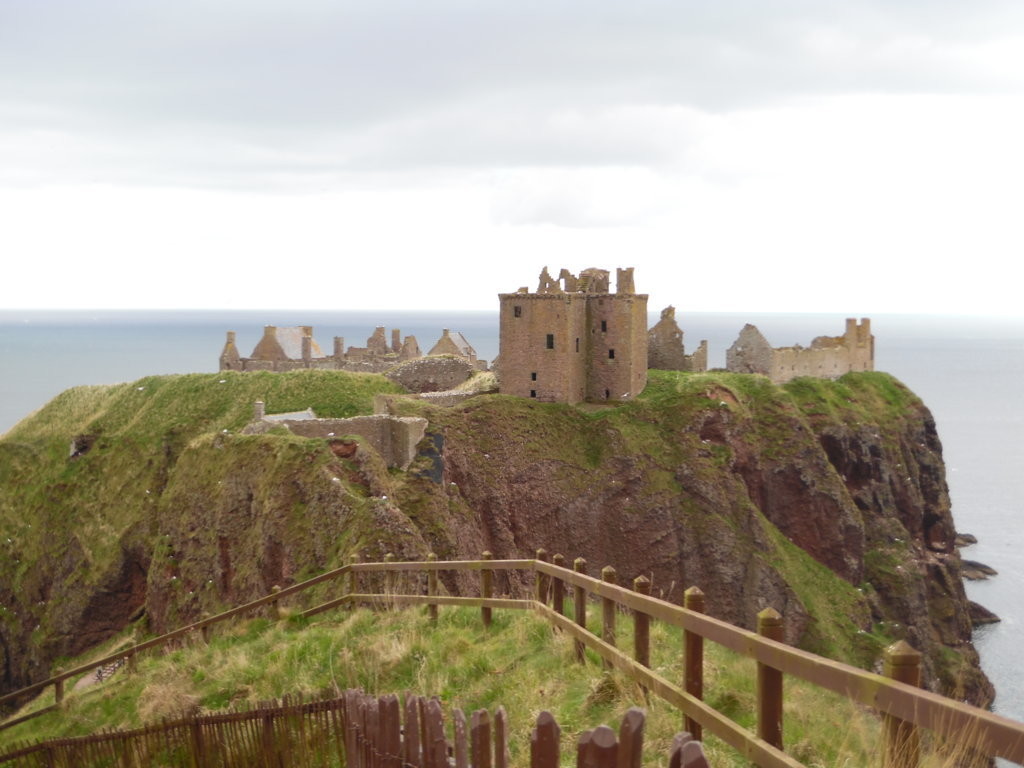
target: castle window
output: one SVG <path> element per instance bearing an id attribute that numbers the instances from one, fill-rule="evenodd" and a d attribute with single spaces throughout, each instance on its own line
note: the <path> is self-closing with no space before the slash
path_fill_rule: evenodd
<path id="1" fill-rule="evenodd" d="M 607 321 L 602 319 L 601 324 L 601 332 L 607 332 Z"/>
<path id="2" fill-rule="evenodd" d="M 615 359 L 615 350 L 613 349 L 609 349 L 608 354 L 608 358 L 611 359 Z"/>
<path id="3" fill-rule="evenodd" d="M 577 354 L 579 351 L 579 339 L 578 336 L 575 340 L 575 350 Z"/>
<path id="4" fill-rule="evenodd" d="M 536 390 L 531 390 L 530 393 L 530 397 L 532 398 L 536 398 L 537 396 Z"/>
<path id="5" fill-rule="evenodd" d="M 547 334 L 546 339 L 546 349 L 554 349 L 554 334 Z"/>
<path id="6" fill-rule="evenodd" d="M 605 389 L 605 399 L 609 399 L 610 397 L 610 391 L 609 389 Z"/>
<path id="7" fill-rule="evenodd" d="M 518 318 L 522 316 L 522 307 L 519 305 L 514 305 L 514 317 Z"/>
<path id="8" fill-rule="evenodd" d="M 532 372 L 531 375 L 531 379 L 532 381 L 536 381 L 537 379 L 537 374 L 536 372 Z"/>

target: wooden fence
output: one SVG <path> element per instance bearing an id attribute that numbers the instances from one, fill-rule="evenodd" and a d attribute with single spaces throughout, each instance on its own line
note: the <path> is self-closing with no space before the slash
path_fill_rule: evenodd
<path id="1" fill-rule="evenodd" d="M 24 747 L 0 757 L 0 763 L 16 768 L 88 768 L 109 765 L 121 768 L 145 768 L 156 765 L 178 768 L 503 768 L 509 768 L 509 726 L 503 707 L 492 716 L 485 708 L 472 713 L 468 720 L 460 709 L 453 710 L 447 727 L 440 701 L 410 694 L 375 697 L 350 689 L 340 697 L 305 703 L 287 700 L 268 703 L 251 710 L 168 721 L 138 729 L 57 740 Z M 641 768 L 645 713 L 633 707 L 625 714 L 618 733 L 604 725 L 581 734 L 576 748 L 577 768 Z M 530 741 L 530 768 L 561 768 L 560 728 L 552 715 L 545 711 L 538 716 Z M 700 744 L 683 732 L 675 737 L 667 762 L 670 768 L 709 768 Z"/>
<path id="2" fill-rule="evenodd" d="M 337 579 L 348 588 L 337 598 L 298 613 L 309 616 L 348 604 L 427 605 L 433 617 L 441 605 L 466 605 L 480 608 L 482 622 L 488 626 L 494 608 L 532 609 L 575 638 L 578 658 L 582 660 L 584 647 L 595 651 L 610 668 L 614 666 L 682 712 L 686 730 L 700 740 L 705 729 L 763 768 L 796 768 L 802 764 L 784 752 L 782 737 L 784 676 L 802 679 L 877 711 L 884 720 L 886 765 L 902 768 L 920 764 L 919 728 L 929 729 L 942 740 L 984 755 L 998 756 L 1024 766 L 1024 724 L 917 688 L 920 683 L 920 655 L 903 642 L 886 649 L 885 677 L 797 649 L 782 643 L 782 617 L 771 608 L 760 612 L 755 633 L 707 616 L 703 595 L 697 587 L 686 590 L 683 608 L 651 596 L 647 580 L 638 576 L 631 589 L 618 585 L 614 569 L 603 568 L 600 579 L 587 575 L 587 562 L 577 558 L 569 570 L 560 554 L 550 560 L 542 549 L 535 559 L 493 560 L 487 552 L 480 560 L 397 562 L 389 556 L 383 563 L 354 563 L 67 672 L 0 698 L 0 703 L 54 686 L 58 703 L 62 700 L 64 680 L 121 657 L 135 658 L 138 653 L 194 632 L 208 633 L 214 624 L 276 602 L 328 580 Z M 754 734 L 703 702 L 703 648 L 709 640 L 757 662 L 757 728 Z M 684 679 L 671 682 L 648 668 L 647 628 L 654 619 L 683 629 Z M 493 575 L 506 570 L 532 573 L 534 588 L 532 600 L 493 596 Z M 479 597 L 465 597 L 441 594 L 439 572 L 478 572 Z M 619 611 L 631 611 L 636 618 L 633 655 L 617 648 L 615 618 Z M 589 600 L 601 602 L 602 636 L 593 635 L 585 627 Z M 364 592 L 365 574 L 381 574 L 382 590 Z M 564 615 L 565 597 L 573 595 L 574 616 Z M 415 593 L 401 592 L 400 585 L 415 584 Z"/>

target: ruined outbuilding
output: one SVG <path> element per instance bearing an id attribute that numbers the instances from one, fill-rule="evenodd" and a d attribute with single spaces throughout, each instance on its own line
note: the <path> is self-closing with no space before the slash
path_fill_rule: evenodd
<path id="1" fill-rule="evenodd" d="M 235 331 L 229 331 L 219 361 L 219 370 L 248 371 L 286 371 L 302 369 L 343 370 L 357 372 L 382 373 L 401 363 L 424 357 L 414 335 L 408 335 L 403 340 L 400 329 L 391 329 L 389 342 L 385 327 L 377 327 L 367 341 L 365 347 L 350 346 L 346 351 L 344 337 L 334 337 L 332 354 L 325 355 L 313 337 L 313 326 L 299 326 L 289 327 L 265 326 L 263 336 L 249 357 L 242 357 L 238 351 Z M 433 351 L 429 354 L 447 354 L 466 359 L 477 369 L 486 370 L 486 361 L 478 360 L 475 351 L 460 333 L 452 333 L 446 328 L 434 349 L 444 348 L 442 352 Z"/>
<path id="2" fill-rule="evenodd" d="M 347 446 L 349 456 L 357 450 L 357 444 L 344 438 L 359 437 L 379 454 L 388 467 L 406 470 L 416 456 L 416 446 L 423 437 L 428 423 L 426 419 L 418 417 L 401 417 L 384 414 L 333 419 L 318 418 L 312 410 L 274 414 L 266 414 L 264 402 L 258 401 L 254 405 L 254 417 L 252 422 L 243 429 L 244 434 L 262 434 L 276 427 L 284 427 L 294 434 L 309 438 L 320 438 L 330 440 L 334 451 L 341 456 Z"/>
<path id="3" fill-rule="evenodd" d="M 738 373 L 755 373 L 767 376 L 775 383 L 780 384 L 800 376 L 808 376 L 834 379 L 849 372 L 874 370 L 874 337 L 871 333 L 870 319 L 864 318 L 858 323 L 856 319 L 848 318 L 844 335 L 832 337 L 824 336 L 815 338 L 807 348 L 800 346 L 773 348 L 759 330 L 751 324 L 746 324 L 726 355 L 726 367 L 728 371 Z"/>
<path id="4" fill-rule="evenodd" d="M 577 277 L 564 268 L 555 280 L 544 267 L 535 293 L 521 287 L 516 293 L 500 294 L 500 323 L 499 382 L 500 392 L 550 402 L 615 401 L 633 398 L 644 389 L 647 379 L 647 295 L 635 293 L 633 268 L 617 270 L 616 291 L 611 293 L 609 271 L 601 269 L 585 269 Z"/>
<path id="5" fill-rule="evenodd" d="M 648 332 L 648 368 L 662 370 L 694 372 L 703 372 L 707 370 L 708 345 L 707 340 L 702 340 L 696 351 L 690 355 L 686 355 L 683 340 L 684 336 L 675 319 L 675 308 L 671 305 L 662 310 L 660 320 Z"/>

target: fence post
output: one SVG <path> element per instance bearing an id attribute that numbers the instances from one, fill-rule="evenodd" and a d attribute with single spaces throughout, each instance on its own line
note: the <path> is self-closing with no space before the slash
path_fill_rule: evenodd
<path id="1" fill-rule="evenodd" d="M 55 693 L 55 702 L 58 706 L 62 704 L 64 697 L 65 680 L 62 677 L 54 682 Z M 58 667 L 54 670 L 58 675 L 63 673 L 63 667 Z"/>
<path id="2" fill-rule="evenodd" d="M 510 758 L 508 747 L 508 720 L 507 713 L 503 706 L 499 706 L 495 713 L 493 724 L 494 750 L 494 768 L 509 768 Z"/>
<path id="3" fill-rule="evenodd" d="M 427 594 L 432 597 L 436 597 L 438 593 L 438 571 L 433 569 L 428 571 L 427 578 Z M 438 607 L 436 603 L 430 603 L 428 606 L 428 612 L 431 623 L 436 625 L 438 618 Z M 436 562 L 438 558 L 436 554 L 432 552 L 427 555 L 427 562 Z"/>
<path id="4" fill-rule="evenodd" d="M 887 714 L 883 718 L 885 753 L 884 765 L 888 768 L 917 768 L 920 761 L 920 742 L 917 727 L 913 724 Z M 921 653 L 902 640 L 889 646 L 884 653 L 884 676 L 919 688 L 921 680 Z"/>
<path id="5" fill-rule="evenodd" d="M 350 570 L 350 585 L 349 594 L 354 595 L 359 593 L 359 573 L 355 570 Z M 360 563 L 362 558 L 357 554 L 353 554 L 350 559 L 350 565 L 355 565 Z M 355 603 L 354 601 L 350 604 L 350 608 L 355 608 Z"/>
<path id="6" fill-rule="evenodd" d="M 690 630 L 684 630 L 684 691 L 699 700 L 703 700 L 703 662 L 704 640 L 702 636 Z M 684 592 L 684 608 L 697 613 L 705 613 L 705 595 L 698 587 L 692 586 Z M 702 740 L 702 726 L 695 720 L 689 716 L 685 716 L 683 725 L 684 731 L 689 732 L 697 742 Z"/>
<path id="7" fill-rule="evenodd" d="M 539 714 L 535 726 L 531 732 L 530 763 L 531 768 L 560 768 L 560 728 L 551 713 L 545 710 Z"/>
<path id="8" fill-rule="evenodd" d="M 758 661 L 757 668 L 757 703 L 758 707 L 757 732 L 759 737 L 781 750 L 783 746 L 782 736 L 783 704 L 783 677 L 780 671 Z M 768 607 L 757 614 L 757 633 L 767 639 L 783 642 L 784 632 L 782 617 L 775 609 Z"/>
<path id="9" fill-rule="evenodd" d="M 637 662 L 645 667 L 650 667 L 650 616 L 642 611 L 634 610 L 634 655 Z M 642 595 L 649 595 L 651 590 L 651 581 L 641 574 L 633 580 L 633 590 Z M 647 695 L 647 687 L 641 686 L 645 696 Z"/>
<path id="10" fill-rule="evenodd" d="M 391 598 L 396 594 L 396 590 L 397 572 L 389 570 L 385 572 L 385 593 L 386 597 L 385 604 L 392 609 L 396 606 Z M 395 560 L 395 555 L 389 552 L 384 555 L 384 563 L 393 563 Z"/>
<path id="11" fill-rule="evenodd" d="M 644 711 L 636 707 L 631 707 L 624 716 L 619 730 L 618 741 L 618 767 L 623 768 L 642 768 L 642 758 L 645 717 Z"/>
<path id="12" fill-rule="evenodd" d="M 481 597 L 488 600 L 492 595 L 492 570 L 487 568 L 483 568 L 480 575 L 481 585 Z M 490 607 L 484 606 L 481 609 L 481 616 L 484 627 L 487 628 L 491 625 L 492 611 Z M 481 556 L 484 561 L 493 559 L 493 554 L 489 551 L 484 551 Z"/>
<path id="13" fill-rule="evenodd" d="M 481 709 L 473 712 L 471 716 L 470 738 L 471 764 L 474 768 L 492 768 L 492 752 L 490 715 L 486 709 Z"/>
<path id="14" fill-rule="evenodd" d="M 602 639 L 611 646 L 616 646 L 616 603 L 611 597 L 602 597 Z M 602 581 L 611 584 L 617 584 L 617 575 L 615 569 L 609 565 L 601 569 Z M 612 669 L 612 664 L 605 659 L 604 664 L 605 669 Z"/>
<path id="15" fill-rule="evenodd" d="M 554 611 L 560 614 L 564 614 L 564 596 L 565 586 L 563 580 L 557 577 L 553 577 L 552 582 L 552 606 Z M 565 568 L 565 557 L 561 554 L 555 554 L 552 559 L 552 564 L 558 567 Z"/>
<path id="16" fill-rule="evenodd" d="M 274 597 L 274 599 L 270 602 L 272 615 L 278 620 L 284 619 L 282 608 L 280 604 L 278 595 L 281 591 L 281 587 L 275 584 L 271 588 L 271 592 Z"/>
<path id="17" fill-rule="evenodd" d="M 535 571 L 535 600 L 540 603 L 547 604 L 548 588 L 548 577 L 539 571 Z M 543 562 L 548 562 L 548 554 L 546 549 L 541 548 L 536 550 L 536 559 Z"/>
<path id="18" fill-rule="evenodd" d="M 574 615 L 575 623 L 582 628 L 586 630 L 586 589 L 582 586 L 574 586 Z M 587 563 L 584 558 L 580 557 L 574 560 L 573 567 L 573 571 L 581 575 L 586 575 L 587 569 Z M 585 658 L 585 647 L 583 641 L 575 640 L 575 649 L 577 660 L 582 663 Z"/>

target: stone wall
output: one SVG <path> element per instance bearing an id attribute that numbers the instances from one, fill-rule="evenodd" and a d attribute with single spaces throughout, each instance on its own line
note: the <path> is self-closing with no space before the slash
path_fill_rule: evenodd
<path id="1" fill-rule="evenodd" d="M 262 433 L 280 425 L 297 435 L 309 438 L 333 439 L 348 436 L 359 436 L 378 453 L 389 467 L 405 470 L 415 457 L 417 445 L 426 432 L 428 421 L 420 417 L 401 417 L 381 414 L 343 419 L 300 418 L 282 419 L 270 416 L 253 422 L 244 431 L 248 433 Z"/>
<path id="2" fill-rule="evenodd" d="M 830 337 L 822 336 L 814 339 L 808 349 L 799 345 L 789 347 L 773 348 L 755 326 L 748 324 L 742 329 L 736 341 L 727 351 L 726 361 L 729 372 L 764 374 L 777 384 L 801 376 L 810 376 L 822 378 L 837 378 L 848 372 L 874 370 L 874 338 L 871 333 L 870 320 L 865 318 L 858 322 L 852 318 L 846 320 L 846 330 L 842 336 Z"/>
<path id="3" fill-rule="evenodd" d="M 390 369 L 385 376 L 412 393 L 441 392 L 453 389 L 470 378 L 476 369 L 474 363 L 464 358 L 447 355 L 435 357 L 427 357 L 409 361 Z"/>

